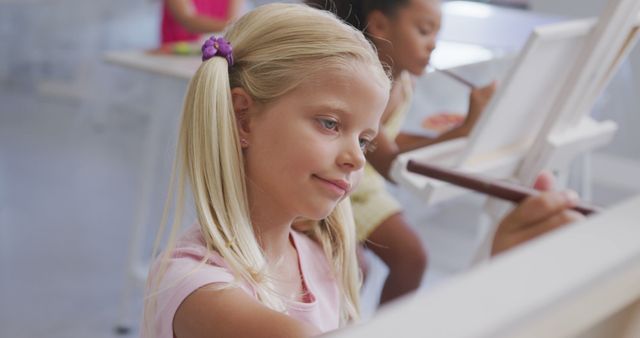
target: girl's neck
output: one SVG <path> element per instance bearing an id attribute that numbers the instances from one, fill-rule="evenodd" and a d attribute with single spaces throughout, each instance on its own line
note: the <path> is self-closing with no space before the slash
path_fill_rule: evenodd
<path id="1" fill-rule="evenodd" d="M 266 225 L 258 221 L 252 221 L 254 228 L 260 244 L 266 256 L 267 260 L 271 263 L 278 263 L 282 258 L 287 256 L 291 252 L 292 246 L 290 239 L 291 226 L 280 226 Z"/>
<path id="2" fill-rule="evenodd" d="M 300 301 L 301 296 L 304 292 L 301 281 L 302 277 L 298 259 L 297 251 L 292 241 L 291 234 L 291 226 L 292 222 L 284 223 L 265 222 L 265 218 L 260 217 L 259 219 L 252 215 L 252 223 L 268 264 L 268 269 L 270 273 L 275 279 L 275 287 L 278 293 L 287 299 L 296 301 Z"/>
<path id="3" fill-rule="evenodd" d="M 292 224 L 295 217 L 286 214 L 283 207 L 276 205 L 272 199 L 266 198 L 261 198 L 261 195 L 251 193 L 251 188 L 249 185 L 249 195 L 250 217 L 252 226 L 260 244 L 268 260 L 276 259 L 289 251 L 291 246 L 289 238 Z"/>

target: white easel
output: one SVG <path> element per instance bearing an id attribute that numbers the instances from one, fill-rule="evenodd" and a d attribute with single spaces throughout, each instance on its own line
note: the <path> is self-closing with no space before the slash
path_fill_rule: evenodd
<path id="1" fill-rule="evenodd" d="M 598 137 L 606 134 L 609 127 L 606 123 L 598 123 L 586 115 L 606 85 L 615 73 L 637 39 L 640 31 L 640 0 L 610 0 L 599 20 L 582 49 L 581 57 L 575 61 L 575 65 L 570 74 L 543 127 L 530 151 L 516 172 L 517 179 L 524 183 L 531 183 L 539 171 L 545 167 L 565 172 L 568 165 L 577 155 L 598 145 Z"/>
<path id="2" fill-rule="evenodd" d="M 640 0 L 610 0 L 600 19 L 580 20 L 542 26 L 534 30 L 506 80 L 491 102 L 468 138 L 455 140 L 420 149 L 400 155 L 393 164 L 391 174 L 395 181 L 432 203 L 450 199 L 468 191 L 443 182 L 410 173 L 406 169 L 406 164 L 410 159 L 448 166 L 461 170 L 502 179 L 511 179 L 529 185 L 544 167 L 559 173 L 562 180 L 566 178 L 571 161 L 581 154 L 586 156 L 582 174 L 583 190 L 587 191 L 591 180 L 588 176 L 588 151 L 610 142 L 618 126 L 612 121 L 597 122 L 586 115 L 599 95 L 616 71 L 638 37 L 640 28 Z M 484 208 L 489 220 L 481 224 L 475 261 L 479 261 L 488 256 L 491 235 L 497 222 L 511 205 L 505 202 L 489 198 Z"/>
<path id="3" fill-rule="evenodd" d="M 610 0 L 609 4 L 599 20 L 580 20 L 548 25 L 536 28 L 507 78 L 479 120 L 471 135 L 467 138 L 455 140 L 401 154 L 393 164 L 391 174 L 395 181 L 420 195 L 430 202 L 438 202 L 466 192 L 464 189 L 411 173 L 406 170 L 406 163 L 411 159 L 453 167 L 465 171 L 503 179 L 514 179 L 526 184 L 530 183 L 541 169 L 548 168 L 565 172 L 569 164 L 577 155 L 608 143 L 617 129 L 616 123 L 610 121 L 598 122 L 585 115 L 633 45 L 637 38 L 640 25 L 640 0 Z"/>
<path id="4" fill-rule="evenodd" d="M 640 0 L 610 0 L 602 15 L 584 43 L 582 50 L 549 113 L 536 139 L 516 170 L 513 179 L 524 184 L 531 184 L 539 172 L 546 168 L 559 174 L 561 181 L 566 181 L 571 162 L 581 154 L 585 155 L 583 166 L 589 166 L 589 151 L 609 142 L 617 128 L 612 121 L 597 122 L 587 114 L 634 45 L 640 34 Z M 485 208 L 495 224 L 507 208 L 504 202 L 493 199 L 489 199 Z M 589 183 L 588 167 L 583 167 L 583 190 L 589 191 Z"/>

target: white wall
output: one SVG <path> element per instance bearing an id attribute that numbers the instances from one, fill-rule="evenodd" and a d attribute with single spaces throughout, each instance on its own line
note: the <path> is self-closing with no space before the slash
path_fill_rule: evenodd
<path id="1" fill-rule="evenodd" d="M 573 17 L 583 17 L 596 15 L 603 9 L 606 4 L 607 0 L 529 0 L 530 8 L 535 11 L 553 14 L 558 14 Z"/>

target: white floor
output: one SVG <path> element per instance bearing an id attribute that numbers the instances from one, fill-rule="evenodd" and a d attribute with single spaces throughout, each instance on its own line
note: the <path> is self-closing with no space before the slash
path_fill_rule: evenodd
<path id="1" fill-rule="evenodd" d="M 101 53 L 110 49 L 144 48 L 155 44 L 157 2 L 142 0 L 128 1 L 32 0 L 28 1 L 5 1 L 0 4 L 0 144 L 0 337 L 33 338 L 113 337 L 125 278 L 128 244 L 135 209 L 140 197 L 137 193 L 149 124 L 155 117 L 172 122 L 178 112 L 185 87 L 183 82 L 120 69 L 102 63 Z M 397 191 L 399 198 L 405 202 L 410 219 L 418 228 L 429 250 L 431 262 L 424 284 L 427 289 L 468 267 L 475 237 L 475 223 L 482 201 L 478 196 L 469 196 L 457 202 L 424 210 L 417 201 L 405 192 Z M 624 168 L 633 168 L 640 158 L 635 130 L 640 127 L 640 114 L 624 113 L 624 106 L 609 96 L 609 101 L 619 108 L 612 115 L 622 121 L 621 134 L 606 151 L 607 157 L 631 159 Z M 597 180 L 594 189 L 594 203 L 608 205 L 640 191 L 637 185 L 620 184 L 623 180 Z M 149 224 L 158 224 L 171 151 L 171 127 L 167 126 L 165 158 L 157 163 L 156 199 L 152 201 Z M 365 290 L 365 316 L 370 316 L 385 270 L 378 264 L 378 269 Z M 131 300 L 136 310 L 130 321 L 137 323 L 140 297 L 138 292 Z"/>

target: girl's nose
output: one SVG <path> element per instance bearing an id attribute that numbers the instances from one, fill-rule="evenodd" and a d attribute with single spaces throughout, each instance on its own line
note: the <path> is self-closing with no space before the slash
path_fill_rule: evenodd
<path id="1" fill-rule="evenodd" d="M 436 46 L 437 43 L 435 38 L 434 38 L 427 44 L 427 48 L 430 53 L 434 51 L 432 50 L 435 50 Z"/>
<path id="2" fill-rule="evenodd" d="M 338 163 L 340 167 L 346 170 L 351 171 L 355 171 L 363 168 L 366 160 L 358 139 L 354 142 L 350 141 L 349 144 L 345 146 L 338 159 Z"/>

